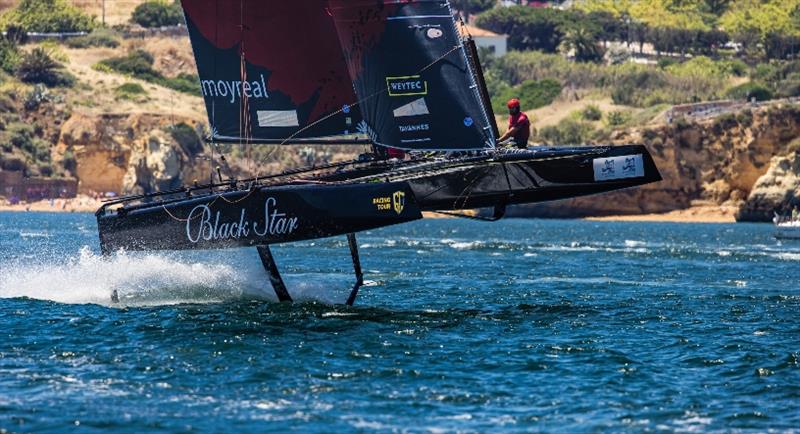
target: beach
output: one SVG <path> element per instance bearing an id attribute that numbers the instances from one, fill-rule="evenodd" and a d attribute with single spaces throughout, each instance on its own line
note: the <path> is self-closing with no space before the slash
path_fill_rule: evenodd
<path id="1" fill-rule="evenodd" d="M 57 199 L 52 199 L 29 202 L 21 202 L 13 205 L 7 201 L 0 201 L 0 211 L 17 212 L 81 212 L 94 213 L 102 204 L 101 200 L 85 195 L 79 195 L 75 198 Z"/>

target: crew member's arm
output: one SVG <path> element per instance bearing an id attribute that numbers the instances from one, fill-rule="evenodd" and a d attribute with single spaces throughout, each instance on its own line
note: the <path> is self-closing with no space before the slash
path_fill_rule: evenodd
<path id="1" fill-rule="evenodd" d="M 498 140 L 498 142 L 502 142 L 508 139 L 514 135 L 516 134 L 519 129 L 519 126 L 516 126 L 509 128 L 507 132 L 502 135 Z"/>

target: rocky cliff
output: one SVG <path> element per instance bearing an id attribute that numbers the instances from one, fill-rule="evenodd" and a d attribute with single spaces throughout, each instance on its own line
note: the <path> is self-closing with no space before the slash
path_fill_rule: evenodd
<path id="1" fill-rule="evenodd" d="M 750 110 L 700 123 L 689 123 L 681 119 L 670 125 L 619 131 L 610 136 L 613 144 L 644 143 L 651 152 L 664 179 L 662 182 L 624 191 L 551 203 L 517 207 L 509 213 L 516 216 L 569 217 L 658 213 L 688 208 L 697 203 L 734 207 L 738 209 L 737 220 L 748 221 L 769 221 L 772 217 L 772 211 L 789 207 L 799 200 L 800 181 L 796 153 L 796 141 L 800 136 L 800 107 L 789 105 L 778 105 Z"/>
<path id="2" fill-rule="evenodd" d="M 191 120 L 151 114 L 93 114 L 75 113 L 64 123 L 55 151 L 57 159 L 71 153 L 75 160 L 75 175 L 79 181 L 79 192 L 87 194 L 95 192 L 139 193 L 176 188 L 185 180 L 195 179 L 208 173 L 208 168 L 203 172 L 195 158 L 201 150 L 199 134 L 194 133 L 194 140 L 179 142 L 180 135 L 174 134 L 176 127 L 193 131 L 196 126 Z"/>

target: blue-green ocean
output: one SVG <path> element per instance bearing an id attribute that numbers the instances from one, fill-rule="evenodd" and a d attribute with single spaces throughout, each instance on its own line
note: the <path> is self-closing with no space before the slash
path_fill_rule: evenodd
<path id="1" fill-rule="evenodd" d="M 0 213 L 0 432 L 412 432 L 766 432 L 800 432 L 800 244 L 773 240 L 771 225 L 690 224 L 525 220 L 486 223 L 451 219 L 423 221 L 360 234 L 359 243 L 368 286 L 362 289 L 355 308 L 342 306 L 353 279 L 345 239 L 327 239 L 274 248 L 275 255 L 297 304 L 276 304 L 254 249 L 190 254 L 119 254 L 107 259 L 101 258 L 92 214 Z M 115 288 L 121 299 L 117 306 L 109 301 Z"/>

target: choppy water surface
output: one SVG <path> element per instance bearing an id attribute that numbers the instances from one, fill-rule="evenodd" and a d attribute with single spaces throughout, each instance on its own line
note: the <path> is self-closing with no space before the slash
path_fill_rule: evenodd
<path id="1" fill-rule="evenodd" d="M 274 249 L 290 290 L 302 303 L 274 304 L 254 249 L 190 255 L 130 254 L 100 259 L 91 215 L 0 214 L 0 431 L 216 432 L 229 431 L 544 431 L 797 431 L 800 426 L 800 244 L 775 242 L 770 225 L 722 225 L 510 220 L 492 224 L 457 220 L 427 221 L 360 234 L 362 260 L 370 286 L 363 288 L 355 308 L 341 307 L 352 279 L 345 240 L 323 240 Z M 121 306 L 109 306 L 112 289 L 120 293 Z"/>

